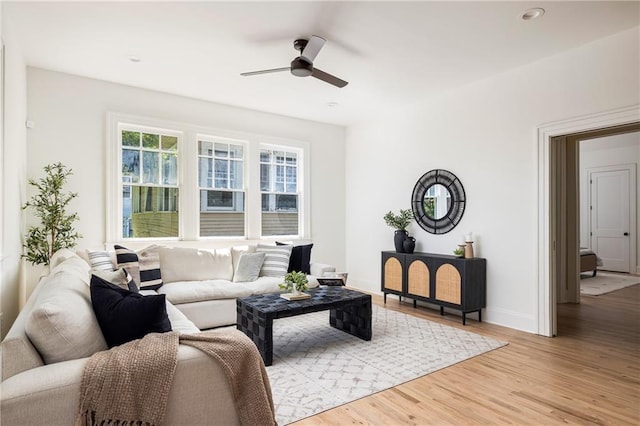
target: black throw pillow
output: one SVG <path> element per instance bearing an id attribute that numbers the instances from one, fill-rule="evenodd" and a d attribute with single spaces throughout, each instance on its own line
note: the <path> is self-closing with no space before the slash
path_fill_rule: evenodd
<path id="1" fill-rule="evenodd" d="M 301 245 L 293 247 L 289 261 L 288 272 L 296 271 L 300 272 L 304 272 L 306 274 L 310 274 L 310 266 L 311 250 L 314 244 L 309 244 L 307 245 Z M 288 245 L 288 243 L 276 242 L 277 245 Z"/>
<path id="2" fill-rule="evenodd" d="M 110 348 L 134 340 L 139 339 L 149 333 L 155 332 L 164 333 L 172 330 L 166 310 L 165 295 L 154 295 L 144 296 L 116 286 L 95 275 L 92 275 L 90 289 L 93 308 L 106 342 Z"/>

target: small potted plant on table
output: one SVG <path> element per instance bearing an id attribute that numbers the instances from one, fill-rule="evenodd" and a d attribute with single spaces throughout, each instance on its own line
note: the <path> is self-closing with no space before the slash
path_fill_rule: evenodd
<path id="1" fill-rule="evenodd" d="M 308 298 L 310 297 L 310 295 L 302 292 L 308 289 L 308 281 L 307 277 L 305 273 L 300 271 L 293 271 L 288 273 L 284 277 L 284 283 L 279 284 L 280 288 L 289 292 L 282 295 L 285 299 L 294 300 Z"/>

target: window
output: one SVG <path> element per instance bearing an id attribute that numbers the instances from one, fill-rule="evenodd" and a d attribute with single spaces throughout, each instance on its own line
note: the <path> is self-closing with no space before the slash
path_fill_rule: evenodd
<path id="1" fill-rule="evenodd" d="M 198 146 L 198 176 L 200 199 L 200 236 L 245 236 L 245 195 L 243 182 L 244 172 L 244 149 L 242 144 L 225 142 L 214 139 L 208 140 L 199 137 Z"/>
<path id="2" fill-rule="evenodd" d="M 178 136 L 147 129 L 141 131 L 133 127 L 122 127 L 120 132 L 121 144 L 121 159 L 122 209 L 121 213 L 123 238 L 143 238 L 178 237 L 178 225 L 179 221 L 178 210 Z"/>
<path id="3" fill-rule="evenodd" d="M 263 236 L 286 235 L 298 235 L 299 223 L 298 210 L 298 152 L 269 149 L 260 149 L 260 183 L 262 212 L 261 219 Z"/>
<path id="4" fill-rule="evenodd" d="M 109 113 L 108 200 L 107 241 L 115 242 L 127 239 L 177 239 L 193 241 L 203 238 L 221 238 L 258 240 L 264 237 L 309 237 L 308 170 L 305 166 L 309 147 L 306 143 L 236 132 L 208 129 L 198 126 L 119 114 Z"/>

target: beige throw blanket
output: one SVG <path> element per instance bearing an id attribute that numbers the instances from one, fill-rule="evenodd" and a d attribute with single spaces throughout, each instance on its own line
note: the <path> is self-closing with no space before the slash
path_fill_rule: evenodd
<path id="1" fill-rule="evenodd" d="M 264 364 L 254 344 L 242 333 L 236 330 L 227 330 L 180 336 L 179 332 L 153 333 L 141 339 L 93 355 L 85 367 L 82 379 L 76 425 L 93 425 L 112 424 L 121 426 L 136 425 L 161 425 L 165 415 L 170 388 L 177 363 L 178 343 L 198 348 L 217 361 L 226 374 L 242 425 L 275 425 L 275 414 L 269 381 Z"/>

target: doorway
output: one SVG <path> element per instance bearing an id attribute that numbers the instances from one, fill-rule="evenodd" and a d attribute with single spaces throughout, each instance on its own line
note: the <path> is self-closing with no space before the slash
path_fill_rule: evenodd
<path id="1" fill-rule="evenodd" d="M 565 286 L 565 294 L 579 296 L 578 278 L 579 252 L 576 248 L 579 244 L 577 236 L 570 235 L 575 229 L 574 224 L 580 221 L 577 212 L 578 196 L 578 186 L 573 186 L 578 162 L 578 145 L 577 141 L 640 130 L 640 105 L 580 118 L 553 123 L 539 127 L 538 132 L 539 161 L 538 222 L 538 334 L 546 336 L 555 336 L 557 332 L 557 308 L 559 285 L 565 274 L 572 276 Z M 571 141 L 563 150 L 553 143 L 558 136 Z M 572 210 L 577 214 L 571 215 L 566 214 Z M 569 224 L 569 230 L 561 228 Z M 558 167 L 565 170 L 558 173 Z M 571 160 L 566 164 L 566 158 Z M 573 223 L 568 222 L 573 217 Z"/>

